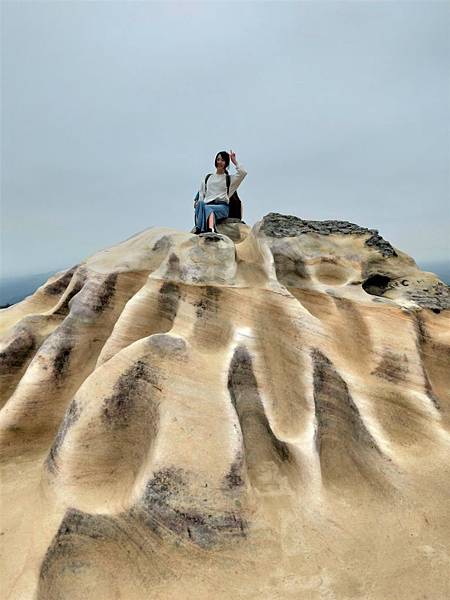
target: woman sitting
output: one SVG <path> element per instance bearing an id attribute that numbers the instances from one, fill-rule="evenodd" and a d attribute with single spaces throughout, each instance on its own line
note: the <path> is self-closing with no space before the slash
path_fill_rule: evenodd
<path id="1" fill-rule="evenodd" d="M 236 155 L 231 149 L 230 153 L 223 151 L 217 154 L 215 160 L 216 173 L 210 174 L 207 178 L 202 180 L 195 204 L 195 234 L 206 232 L 213 232 L 217 233 L 216 224 L 216 220 L 227 218 L 229 214 L 229 200 L 247 174 L 246 170 L 242 166 L 237 164 Z M 231 159 L 236 168 L 236 174 L 229 176 L 227 169 Z M 229 189 L 227 189 L 227 174 L 229 177 Z"/>

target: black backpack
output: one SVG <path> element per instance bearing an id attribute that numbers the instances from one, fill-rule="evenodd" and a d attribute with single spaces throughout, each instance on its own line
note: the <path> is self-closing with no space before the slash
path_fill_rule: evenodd
<path id="1" fill-rule="evenodd" d="M 229 213 L 228 218 L 236 218 L 242 221 L 242 203 L 236 190 L 229 199 Z M 228 196 L 230 185 L 230 177 L 229 173 L 226 173 L 226 180 L 227 194 Z M 207 188 L 207 184 L 208 178 L 212 175 L 210 173 L 205 176 L 205 195 Z"/>

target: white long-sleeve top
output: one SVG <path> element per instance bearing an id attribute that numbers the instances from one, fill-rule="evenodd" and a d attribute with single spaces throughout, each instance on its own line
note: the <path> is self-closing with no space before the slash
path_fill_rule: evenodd
<path id="1" fill-rule="evenodd" d="M 236 174 L 230 174 L 230 181 L 229 194 L 227 197 L 226 180 L 226 173 L 220 174 L 212 173 L 208 179 L 206 189 L 206 196 L 205 193 L 205 178 L 203 178 L 199 189 L 199 200 L 204 200 L 206 204 L 216 199 L 218 199 L 229 203 L 229 199 L 237 189 L 247 174 L 247 171 L 239 164 L 235 166 L 236 170 Z"/>

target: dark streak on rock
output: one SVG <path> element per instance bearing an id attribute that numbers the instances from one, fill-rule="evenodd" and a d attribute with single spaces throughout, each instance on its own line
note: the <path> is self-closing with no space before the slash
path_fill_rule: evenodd
<path id="1" fill-rule="evenodd" d="M 183 472 L 181 469 L 167 468 L 159 471 L 154 474 L 152 479 L 147 483 L 144 494 L 143 500 L 146 504 L 161 503 L 167 503 L 171 496 L 177 495 L 184 491 L 186 484 L 183 478 Z"/>
<path id="2" fill-rule="evenodd" d="M 382 359 L 377 367 L 371 374 L 396 384 L 404 382 L 406 380 L 406 376 L 408 372 L 408 362 L 406 354 L 402 355 L 397 354 L 388 349 L 383 354 Z"/>
<path id="3" fill-rule="evenodd" d="M 181 294 L 179 286 L 172 282 L 167 281 L 163 283 L 159 291 L 158 302 L 158 311 L 161 318 L 167 319 L 172 324 L 178 311 Z"/>
<path id="4" fill-rule="evenodd" d="M 70 291 L 64 299 L 63 303 L 59 307 L 54 313 L 56 315 L 61 315 L 65 316 L 69 314 L 69 304 L 72 299 L 82 290 L 87 279 L 87 275 L 85 269 L 80 267 L 76 271 L 73 276 L 74 281 L 72 289 Z"/>
<path id="5" fill-rule="evenodd" d="M 418 313 L 413 313 L 412 317 L 416 335 L 416 347 L 419 355 L 424 381 L 425 392 L 437 410 L 440 410 L 441 406 L 438 398 L 434 393 L 425 365 L 425 347 L 428 342 L 428 336 L 423 321 Z"/>
<path id="6" fill-rule="evenodd" d="M 157 370 L 144 362 L 139 360 L 120 376 L 113 389 L 113 394 L 104 400 L 102 411 L 102 418 L 105 423 L 112 427 L 119 429 L 124 428 L 128 426 L 135 407 L 135 402 L 139 395 L 144 395 L 147 391 L 147 384 L 149 384 L 154 388 L 161 391 L 159 376 Z"/>
<path id="7" fill-rule="evenodd" d="M 162 333 L 160 334 L 153 334 L 147 339 L 148 345 L 155 349 L 161 357 L 166 357 L 172 360 L 182 361 L 186 360 L 186 353 L 187 347 L 186 342 L 183 338 Z"/>
<path id="8" fill-rule="evenodd" d="M 370 336 L 368 328 L 359 310 L 358 309 L 358 305 L 353 301 L 346 298 L 337 296 L 333 296 L 333 301 L 337 308 L 341 310 L 349 315 L 352 321 L 352 325 L 355 331 L 360 333 L 367 342 L 371 341 L 370 340 Z"/>
<path id="9" fill-rule="evenodd" d="M 170 275 L 178 275 L 180 270 L 180 260 L 178 256 L 173 252 L 172 252 L 169 257 L 167 265 L 167 274 Z"/>
<path id="10" fill-rule="evenodd" d="M 298 257 L 292 258 L 283 253 L 281 248 L 278 252 L 276 249 L 272 249 L 272 251 L 277 278 L 283 285 L 285 280 L 289 286 L 289 282 L 286 278 L 293 274 L 301 279 L 306 280 L 310 279 L 304 260 Z"/>
<path id="11" fill-rule="evenodd" d="M 60 343 L 53 361 L 53 371 L 56 383 L 60 384 L 67 373 L 70 363 L 70 357 L 73 350 L 73 341 L 69 338 L 59 338 Z"/>
<path id="12" fill-rule="evenodd" d="M 229 367 L 227 388 L 230 394 L 231 401 L 236 411 L 240 423 L 244 441 L 244 446 L 251 444 L 248 432 L 249 426 L 255 424 L 261 426 L 261 429 L 267 433 L 266 437 L 279 460 L 282 462 L 290 462 L 292 458 L 287 445 L 275 436 L 266 415 L 259 393 L 256 379 L 254 375 L 251 357 L 247 349 L 244 345 L 239 345 L 235 350 Z"/>
<path id="13" fill-rule="evenodd" d="M 170 248 L 172 244 L 170 238 L 167 236 L 163 236 L 158 240 L 157 240 L 152 249 L 152 252 L 166 251 L 167 252 L 169 248 Z"/>
<path id="14" fill-rule="evenodd" d="M 214 513 L 197 509 L 200 500 L 189 495 L 187 482 L 190 476 L 180 469 L 166 468 L 155 473 L 153 477 L 147 484 L 144 495 L 139 506 L 133 508 L 133 514 L 144 521 L 145 525 L 160 536 L 170 533 L 180 538 L 184 538 L 204 549 L 211 548 L 222 540 L 238 537 L 245 537 L 246 523 L 241 516 L 232 512 Z"/>
<path id="15" fill-rule="evenodd" d="M 53 282 L 45 286 L 43 290 L 47 295 L 59 295 L 66 289 L 70 282 L 74 273 L 78 267 L 78 265 L 76 265 L 64 273 L 60 278 Z"/>
<path id="16" fill-rule="evenodd" d="M 194 302 L 193 304 L 196 308 L 196 314 L 198 318 L 206 317 L 208 313 L 212 313 L 217 314 L 219 307 L 219 302 L 222 292 L 217 288 L 213 286 L 205 286 L 205 292 L 200 299 Z"/>
<path id="17" fill-rule="evenodd" d="M 57 465 L 56 463 L 58 454 L 60 449 L 69 429 L 77 422 L 80 416 L 80 408 L 76 400 L 74 398 L 65 414 L 64 418 L 58 431 L 46 460 L 46 464 L 49 470 L 54 473 L 57 469 Z"/>
<path id="18" fill-rule="evenodd" d="M 91 308 L 97 313 L 101 313 L 107 308 L 111 301 L 114 296 L 118 277 L 118 273 L 110 273 L 107 277 L 101 284 L 97 294 L 94 298 L 94 302 Z"/>
<path id="19" fill-rule="evenodd" d="M 230 468 L 230 470 L 227 474 L 224 479 L 225 487 L 231 490 L 244 486 L 244 481 L 241 475 L 244 466 L 243 455 L 242 453 L 239 453 Z"/>
<path id="20" fill-rule="evenodd" d="M 132 515 L 130 510 L 113 516 L 86 513 L 71 507 L 66 513 L 57 532 L 48 548 L 40 568 L 36 600 L 71 598 L 72 585 L 84 592 L 83 584 L 93 570 L 98 575 L 99 564 L 98 556 L 113 550 L 118 561 L 131 561 L 126 565 L 127 570 L 137 568 L 134 572 L 140 574 L 139 561 L 146 565 L 152 564 L 155 559 L 155 544 L 152 538 L 143 536 L 142 525 Z M 160 572 L 164 571 L 164 565 L 159 565 Z"/>
<path id="21" fill-rule="evenodd" d="M 84 565 L 77 550 L 81 544 L 94 540 L 105 540 L 114 536 L 115 528 L 115 523 L 112 517 L 100 515 L 91 515 L 70 507 L 66 513 L 60 526 L 46 553 L 41 566 L 39 575 L 40 585 L 49 577 L 56 577 L 64 569 L 74 570 Z"/>
<path id="22" fill-rule="evenodd" d="M 24 327 L 17 327 L 12 334 L 16 335 L 3 351 L 0 352 L 0 373 L 6 375 L 11 374 L 12 371 L 16 371 L 21 368 L 29 359 L 35 350 L 37 345 L 35 336 L 28 330 Z"/>
<path id="23" fill-rule="evenodd" d="M 352 399 L 346 383 L 337 372 L 329 359 L 316 348 L 312 351 L 313 369 L 313 391 L 317 424 L 316 435 L 316 447 L 320 456 L 323 438 L 330 432 L 339 427 L 341 422 L 345 426 L 349 426 L 350 432 L 354 440 L 381 453 L 376 442 L 365 426 L 358 409 Z"/>

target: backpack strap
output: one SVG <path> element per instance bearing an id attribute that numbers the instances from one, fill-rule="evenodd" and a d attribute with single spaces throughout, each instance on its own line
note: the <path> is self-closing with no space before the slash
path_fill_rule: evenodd
<path id="1" fill-rule="evenodd" d="M 230 177 L 229 173 L 226 173 L 226 179 L 227 195 L 229 194 L 230 182 Z M 205 180 L 205 194 L 206 196 L 207 184 L 208 179 L 211 175 L 211 173 L 210 173 L 206 175 Z"/>

